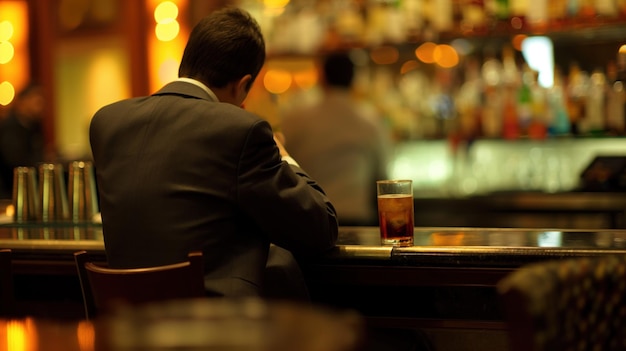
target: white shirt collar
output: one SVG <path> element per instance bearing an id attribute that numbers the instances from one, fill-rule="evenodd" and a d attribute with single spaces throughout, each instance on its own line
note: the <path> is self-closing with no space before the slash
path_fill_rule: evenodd
<path id="1" fill-rule="evenodd" d="M 176 80 L 179 81 L 190 83 L 195 85 L 201 88 L 214 100 L 219 102 L 219 100 L 215 93 L 210 90 L 206 85 L 199 81 L 191 78 L 183 77 L 181 77 Z"/>

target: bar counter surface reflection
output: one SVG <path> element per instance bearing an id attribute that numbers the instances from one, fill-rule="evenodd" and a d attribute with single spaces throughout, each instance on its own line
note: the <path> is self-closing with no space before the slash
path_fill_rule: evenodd
<path id="1" fill-rule="evenodd" d="M 337 247 L 327 255 L 319 259 L 318 263 L 333 261 L 385 261 L 402 265 L 427 264 L 437 266 L 466 266 L 514 267 L 530 262 L 558 258 L 602 255 L 607 254 L 626 254 L 626 230 L 599 229 L 601 230 L 500 228 L 415 227 L 413 246 L 407 247 L 387 246 L 381 245 L 379 227 L 340 227 Z M 12 249 L 14 260 L 27 259 L 31 262 L 39 257 L 43 260 L 49 259 L 53 254 L 59 260 L 72 259 L 72 251 L 87 250 L 104 257 L 104 245 L 101 225 L 97 223 L 58 223 L 47 225 L 39 223 L 4 223 L 0 224 L 0 248 Z"/>

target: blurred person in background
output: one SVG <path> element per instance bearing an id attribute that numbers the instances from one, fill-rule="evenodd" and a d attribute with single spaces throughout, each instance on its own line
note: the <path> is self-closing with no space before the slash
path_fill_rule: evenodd
<path id="1" fill-rule="evenodd" d="M 11 104 L 8 114 L 0 123 L 0 198 L 12 198 L 13 168 L 20 166 L 30 166 L 34 167 L 40 162 L 45 161 L 46 156 L 43 129 L 44 98 L 40 85 L 32 84 L 27 86 L 18 93 L 15 99 Z"/>
<path id="2" fill-rule="evenodd" d="M 380 117 L 371 108 L 367 108 L 353 98 L 352 91 L 355 72 L 355 65 L 347 53 L 328 54 L 323 61 L 321 83 L 323 91 L 322 97 L 316 101 L 288 109 L 281 117 L 281 130 L 290 153 L 299 163 L 325 190 L 336 209 L 340 225 L 377 225 L 376 180 L 386 179 L 390 141 L 390 136 Z"/>

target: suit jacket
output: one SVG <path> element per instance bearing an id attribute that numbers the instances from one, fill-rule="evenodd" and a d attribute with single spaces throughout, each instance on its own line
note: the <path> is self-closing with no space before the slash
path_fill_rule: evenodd
<path id="1" fill-rule="evenodd" d="M 101 108 L 94 116 L 90 125 L 90 141 L 95 165 L 107 258 L 111 267 L 128 268 L 168 264 L 183 261 L 190 250 L 203 250 L 205 262 L 205 285 L 208 292 L 228 296 L 259 295 L 270 242 L 291 251 L 296 258 L 304 259 L 333 248 L 337 237 L 337 222 L 335 210 L 321 188 L 301 168 L 282 161 L 269 122 L 239 107 L 213 100 L 203 89 L 188 82 L 174 81 L 151 96 L 128 99 Z"/>

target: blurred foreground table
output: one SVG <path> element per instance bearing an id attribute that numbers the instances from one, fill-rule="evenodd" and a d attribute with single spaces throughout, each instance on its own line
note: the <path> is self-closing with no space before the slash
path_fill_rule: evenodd
<path id="1" fill-rule="evenodd" d="M 354 351 L 362 346 L 364 334 L 364 322 L 356 312 L 331 310 L 326 308 L 300 305 L 282 302 L 271 302 L 254 299 L 203 299 L 171 301 L 137 307 L 126 307 L 111 315 L 92 321 L 64 321 L 36 318 L 8 319 L 0 320 L 0 345 L 4 345 L 8 351 L 156 351 L 161 350 L 212 351 Z"/>

